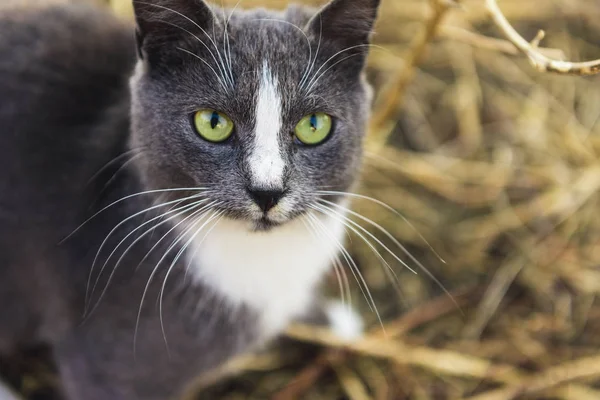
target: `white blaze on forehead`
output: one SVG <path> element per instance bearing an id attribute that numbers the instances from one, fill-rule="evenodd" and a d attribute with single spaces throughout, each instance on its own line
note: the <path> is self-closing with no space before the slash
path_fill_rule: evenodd
<path id="1" fill-rule="evenodd" d="M 285 163 L 282 157 L 279 140 L 279 136 L 282 125 L 282 105 L 281 96 L 278 89 L 277 81 L 266 62 L 264 62 L 262 71 L 256 108 L 255 142 L 249 160 L 249 165 L 252 176 L 252 184 L 261 187 L 282 187 Z"/>

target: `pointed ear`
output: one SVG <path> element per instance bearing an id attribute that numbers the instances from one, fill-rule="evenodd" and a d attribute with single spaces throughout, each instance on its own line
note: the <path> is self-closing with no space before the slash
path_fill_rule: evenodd
<path id="1" fill-rule="evenodd" d="M 369 43 L 370 38 L 377 16 L 380 0 L 333 0 L 328 4 L 309 21 L 308 26 L 308 31 L 317 37 L 321 36 L 325 39 L 337 42 L 346 47 L 352 46 L 356 46 Z"/>
<path id="2" fill-rule="evenodd" d="M 213 12 L 203 0 L 133 0 L 134 10 L 137 25 L 136 34 L 138 49 L 138 55 L 143 59 L 148 55 L 161 50 L 167 42 L 195 39 L 192 34 L 202 39 L 207 37 L 205 32 L 211 29 L 215 20 Z"/>

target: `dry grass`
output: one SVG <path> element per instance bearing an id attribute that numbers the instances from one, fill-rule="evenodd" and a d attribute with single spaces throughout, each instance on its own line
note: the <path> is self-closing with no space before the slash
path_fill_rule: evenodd
<path id="1" fill-rule="evenodd" d="M 483 0 L 464 0 L 459 8 L 421 0 L 385 0 L 374 41 L 386 50 L 373 49 L 368 74 L 380 93 L 368 141 L 369 150 L 360 192 L 386 202 L 409 220 L 410 224 L 373 202 L 356 200 L 353 209 L 387 228 L 451 294 L 452 298 L 407 255 L 401 257 L 420 272 L 416 276 L 383 252 L 399 279 L 391 281 L 375 254 L 357 237 L 348 246 L 365 276 L 383 319 L 384 331 L 354 283 L 352 303 L 361 310 L 370 328 L 364 339 L 347 346 L 325 331 L 301 325 L 290 328 L 289 340 L 264 352 L 236 360 L 223 369 L 231 378 L 203 377 L 192 390 L 189 399 L 374 399 L 467 399 L 476 400 L 533 399 L 600 400 L 600 305 L 596 299 L 600 291 L 600 77 L 569 77 L 539 73 L 507 41 L 474 35 L 473 31 L 500 39 L 500 32 L 492 25 Z M 525 38 L 533 38 L 540 27 L 548 32 L 542 53 L 555 57 L 562 48 L 569 60 L 586 60 L 600 57 L 600 3 L 596 0 L 504 0 L 499 3 L 506 17 Z M 242 6 L 284 6 L 281 0 L 242 0 Z M 110 0 L 121 15 L 130 15 L 128 1 Z M 395 244 L 379 235 L 387 247 Z M 332 276 L 331 288 L 338 288 Z"/>

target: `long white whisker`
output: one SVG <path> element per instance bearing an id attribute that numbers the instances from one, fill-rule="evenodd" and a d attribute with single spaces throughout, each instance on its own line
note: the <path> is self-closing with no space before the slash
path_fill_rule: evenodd
<path id="1" fill-rule="evenodd" d="M 179 29 L 187 33 L 194 38 L 199 42 L 207 49 L 219 70 L 219 74 L 215 71 L 213 67 L 203 59 L 197 57 L 204 62 L 216 75 L 220 82 L 223 82 L 224 76 L 226 71 L 222 68 L 222 64 L 219 63 L 212 50 L 206 45 L 204 41 L 199 38 L 199 37 L 190 31 L 176 24 L 165 21 L 161 21 L 165 24 Z M 179 47 L 175 47 L 179 49 Z"/>
<path id="2" fill-rule="evenodd" d="M 148 291 L 153 279 L 157 272 L 159 267 L 169 254 L 174 247 L 181 241 L 190 228 L 177 236 L 169 246 L 156 264 L 152 271 L 144 288 L 138 311 L 134 333 L 134 353 L 136 348 L 137 338 L 137 333 L 138 329 L 144 302 Z M 193 218 L 200 213 L 204 212 L 206 206 L 201 209 L 196 211 L 189 216 L 183 219 L 178 223 L 158 241 L 161 241 L 181 224 L 185 223 L 187 219 Z M 211 202 L 211 207 L 217 204 L 215 201 L 213 205 Z"/>
<path id="3" fill-rule="evenodd" d="M 213 207 L 219 203 L 218 201 L 214 201 L 204 206 L 189 216 L 185 218 L 170 229 L 155 243 L 138 264 L 136 267 L 136 272 L 150 255 L 160 244 L 163 240 L 167 237 L 180 225 L 188 219 L 193 217 L 199 213 L 203 212 Z"/>
<path id="4" fill-rule="evenodd" d="M 127 168 L 128 165 L 135 161 L 138 157 L 143 156 L 141 155 L 143 154 L 139 153 L 134 155 L 128 160 L 123 163 L 112 176 L 104 185 L 103 189 L 100 191 L 100 195 L 104 193 L 104 192 L 117 178 L 120 172 Z"/>
<path id="5" fill-rule="evenodd" d="M 309 59 L 300 82 L 298 87 L 300 87 L 310 73 L 310 66 L 313 61 L 312 54 L 312 46 L 310 40 L 306 34 L 303 29 L 292 23 L 288 21 L 276 19 L 264 18 L 254 20 L 259 21 L 277 22 L 289 25 L 293 27 L 299 31 L 306 39 L 309 49 Z"/>
<path id="6" fill-rule="evenodd" d="M 365 200 L 370 201 L 383 207 L 403 220 L 419 237 L 428 247 L 433 253 L 442 263 L 446 264 L 446 261 L 438 254 L 430 243 L 426 239 L 407 218 L 395 209 L 387 204 L 377 199 L 367 196 L 359 194 L 349 192 L 331 191 L 317 191 L 317 194 L 325 196 L 337 196 L 341 195 Z"/>
<path id="7" fill-rule="evenodd" d="M 313 78 L 312 82 L 308 88 L 307 91 L 311 91 L 321 78 L 329 71 L 342 62 L 354 57 L 359 56 L 359 54 L 353 54 L 349 56 L 347 56 L 336 62 L 329 67 L 318 76 L 314 79 Z"/>
<path id="8" fill-rule="evenodd" d="M 169 214 L 176 213 L 168 218 L 156 224 L 148 229 L 130 244 L 121 255 L 114 266 L 105 286 L 103 291 L 98 300 L 97 303 L 102 299 L 119 265 L 131 249 L 149 233 L 155 230 L 162 225 L 188 212 L 201 206 L 209 200 L 205 199 L 201 199 L 199 201 L 170 210 L 145 222 L 133 230 L 121 240 L 110 254 L 103 265 L 99 272 L 95 283 L 91 290 L 90 297 L 94 293 L 102 274 L 111 258 L 122 244 L 132 235 L 137 231 L 141 229 L 145 226 L 155 221 L 164 217 Z"/>
<path id="9" fill-rule="evenodd" d="M 318 206 L 313 206 L 320 212 L 337 220 L 348 228 L 366 243 L 373 253 L 380 261 L 384 267 L 383 270 L 393 284 L 400 297 L 404 298 L 399 281 L 399 277 L 391 266 L 369 240 L 362 234 L 353 227 L 355 226 L 358 228 L 386 250 L 395 258 L 401 262 L 406 267 L 413 272 L 407 265 L 394 254 L 375 236 L 361 226 L 345 216 L 325 205 L 321 204 Z"/>
<path id="10" fill-rule="evenodd" d="M 308 218 L 307 221 L 315 228 L 315 232 L 320 233 L 325 236 L 325 239 L 329 238 L 329 240 L 332 240 L 334 244 L 344 259 L 357 283 L 359 288 L 369 307 L 372 312 L 374 307 L 372 307 L 368 297 L 355 271 L 358 271 L 358 267 L 350 255 L 345 248 L 342 243 L 332 236 L 326 229 L 325 225 L 318 220 L 318 218 L 311 214 L 305 214 Z M 349 291 L 349 284 L 348 289 Z"/>
<path id="11" fill-rule="evenodd" d="M 178 207 L 182 203 L 186 201 L 184 200 L 181 201 L 173 205 L 171 205 L 167 211 L 171 211 Z M 149 241 L 151 241 L 156 230 L 154 228 L 152 231 L 151 229 L 150 235 L 148 238 Z M 203 192 L 202 195 L 208 194 L 211 191 L 205 191 L 207 192 Z M 159 217 L 164 218 L 165 216 L 165 214 L 163 214 Z"/>
<path id="12" fill-rule="evenodd" d="M 341 209 L 346 212 L 357 217 L 370 224 L 381 232 L 386 236 L 408 256 L 415 264 L 422 271 L 441 289 L 448 295 L 451 300 L 459 310 L 460 307 L 455 299 L 451 294 L 439 280 L 418 260 L 390 233 L 380 225 L 356 212 L 355 212 L 335 203 L 321 199 L 321 201 L 326 202 Z"/>
<path id="13" fill-rule="evenodd" d="M 72 232 L 58 243 L 60 245 L 62 244 L 80 230 L 84 226 L 100 214 L 110 208 L 122 202 L 131 198 L 143 195 L 169 192 L 192 191 L 199 191 L 209 189 L 204 187 L 198 187 L 194 188 L 179 188 L 169 189 L 151 190 L 140 192 L 126 196 L 113 202 L 100 210 L 86 220 L 81 224 Z"/>
<path id="14" fill-rule="evenodd" d="M 300 80 L 299 87 L 304 90 L 304 85 L 310 74 L 313 70 L 315 65 L 316 65 L 316 61 L 318 57 L 321 45 L 322 37 L 322 19 L 320 15 L 319 16 L 320 26 L 319 39 L 318 43 L 317 50 L 314 57 L 310 63 L 310 66 L 307 72 L 305 72 L 304 77 L 303 75 L 301 82 Z"/>
<path id="15" fill-rule="evenodd" d="M 139 152 L 142 150 L 139 148 L 135 148 L 127 151 L 117 156 L 107 163 L 87 181 L 86 185 L 88 185 L 93 181 L 100 175 L 108 168 L 115 163 L 119 162 L 122 159 L 128 157 L 133 153 Z M 133 155 L 136 156 L 140 154 L 138 153 Z"/>
<path id="16" fill-rule="evenodd" d="M 228 64 L 231 78 L 234 80 L 233 74 L 232 61 L 231 49 L 229 36 L 228 33 L 228 28 L 232 17 L 234 13 L 238 7 L 241 3 L 242 0 L 238 0 L 238 1 L 230 13 L 226 20 L 225 29 L 227 48 Z"/>
<path id="17" fill-rule="evenodd" d="M 313 78 L 310 82 L 309 80 L 308 86 L 311 87 L 315 77 L 320 73 L 322 69 L 326 67 L 329 62 L 339 55 L 344 53 L 345 52 L 358 48 L 365 47 L 371 47 L 374 45 L 368 44 L 360 44 L 362 45 L 357 45 L 346 48 L 336 53 L 323 63 L 320 67 L 315 73 Z"/>
<path id="18" fill-rule="evenodd" d="M 211 65 L 205 60 L 194 53 L 186 49 L 179 47 L 175 48 L 186 53 L 196 58 L 202 62 L 214 73 L 223 89 L 227 92 L 227 88 L 221 77 L 220 77 Z"/>
<path id="19" fill-rule="evenodd" d="M 388 276 L 399 292 L 402 293 L 399 284 L 399 279 L 394 270 L 375 247 L 365 236 L 355 229 L 352 225 L 356 226 L 379 244 L 385 248 L 379 240 L 358 224 L 337 212 L 321 204 L 319 207 L 315 207 L 318 211 L 335 219 L 347 227 L 361 239 L 363 240 L 384 266 L 384 271 Z"/>
<path id="20" fill-rule="evenodd" d="M 139 226 L 134 229 L 128 234 L 117 244 L 113 250 L 106 259 L 98 275 L 95 283 L 92 289 L 92 294 L 107 264 L 112 257 L 121 245 L 132 235 L 140 229 L 141 229 L 146 225 L 151 223 L 159 219 L 172 212 L 176 212 L 191 206 L 189 205 L 180 207 L 177 205 L 181 204 L 181 200 L 174 205 L 175 209 L 171 208 L 166 212 L 150 219 L 144 222 Z M 91 277 L 95 262 L 93 264 L 90 272 L 90 276 L 88 276 L 88 288 L 86 288 L 86 311 L 87 309 L 87 303 L 89 294 L 88 291 Z M 158 224 L 148 230 L 149 231 L 154 229 L 161 224 Z M 98 252 L 96 256 L 98 258 Z"/>
<path id="21" fill-rule="evenodd" d="M 160 292 L 159 299 L 159 316 L 161 328 L 166 347 L 169 348 L 167 341 L 163 318 L 163 300 L 165 288 L 169 277 L 174 267 L 179 259 L 196 237 L 204 228 L 206 226 L 215 219 L 218 218 L 214 225 L 208 229 L 204 237 L 200 241 L 198 245 L 202 243 L 218 223 L 224 211 L 221 211 L 209 217 L 193 234 L 179 251 L 167 270 Z M 192 223 L 192 229 L 203 219 L 205 214 L 202 214 L 197 220 Z M 187 230 L 185 234 L 187 235 L 191 230 Z"/>
<path id="22" fill-rule="evenodd" d="M 227 67 L 228 65 L 226 45 L 227 37 L 227 24 L 224 28 L 223 39 L 223 53 L 222 58 L 224 59 L 223 64 L 223 68 L 224 76 L 226 76 L 232 89 L 234 87 L 232 78 L 230 74 L 228 75 L 229 72 Z M 213 37 L 216 37 L 216 25 L 217 19 L 212 17 L 212 33 Z M 226 22 L 225 13 L 222 0 L 221 1 L 221 6 L 222 14 L 224 22 Z M 221 58 L 221 53 L 218 49 L 219 55 Z"/>
<path id="23" fill-rule="evenodd" d="M 350 269 L 357 282 L 371 310 L 375 313 L 382 328 L 385 331 L 382 319 L 378 310 L 371 292 L 366 281 L 363 276 L 358 267 L 342 244 L 333 236 L 322 222 L 316 217 L 311 215 L 312 219 L 316 224 L 316 225 L 321 227 L 323 232 L 332 240 L 336 243 L 346 261 L 350 267 Z"/>
<path id="24" fill-rule="evenodd" d="M 346 293 L 349 293 L 349 286 L 347 276 L 345 276 L 345 272 L 339 260 L 338 255 L 330 257 L 339 287 L 341 300 L 343 305 L 345 304 Z M 313 221 L 309 220 L 306 215 L 301 218 L 301 220 L 309 232 L 319 241 L 322 237 L 321 232 L 317 231 Z M 351 303 L 351 296 L 349 296 L 349 306 Z M 342 274 L 344 274 L 344 279 L 342 279 Z"/>
<path id="25" fill-rule="evenodd" d="M 334 264 L 336 269 L 339 270 L 339 274 L 340 274 L 342 279 L 344 288 L 346 293 L 345 295 L 348 300 L 348 306 L 351 310 L 352 304 L 352 296 L 350 288 L 349 280 L 345 270 L 339 256 L 336 255 L 334 259 Z"/>
<path id="26" fill-rule="evenodd" d="M 333 213 L 337 218 L 341 218 L 340 222 L 347 222 L 354 226 L 363 232 L 383 248 L 393 257 L 412 273 L 417 274 L 417 272 L 409 266 L 407 264 L 404 260 L 401 259 L 382 242 L 374 235 L 362 226 L 351 219 L 337 212 L 331 208 L 325 205 L 321 204 L 321 207 Z M 344 211 L 351 213 L 355 216 L 355 213 L 345 208 L 340 206 Z M 347 226 L 351 229 L 358 235 L 362 238 L 362 235 L 357 232 L 351 226 Z M 328 201 L 329 204 L 338 206 L 336 204 Z M 320 200 L 325 202 L 325 200 Z"/>
<path id="27" fill-rule="evenodd" d="M 215 60 L 215 61 L 222 69 L 224 75 L 226 70 L 225 68 L 223 59 L 218 47 L 216 43 L 212 37 L 197 23 L 190 18 L 179 12 L 170 8 L 156 4 L 145 2 L 139 2 L 137 3 L 144 4 L 166 10 L 167 11 L 172 12 L 180 16 L 190 22 L 195 26 L 201 31 L 203 32 L 206 37 L 210 40 L 214 47 L 219 57 L 220 62 L 217 62 L 216 58 L 210 49 L 205 45 Z M 164 21 L 167 24 L 169 24 L 181 29 L 182 28 Z M 205 43 L 198 38 L 192 34 L 197 39 L 203 44 Z M 184 29 L 187 32 L 191 34 L 190 32 Z"/>
<path id="28" fill-rule="evenodd" d="M 155 205 L 147 208 L 141 211 L 137 212 L 130 216 L 126 218 L 114 227 L 107 235 L 101 244 L 95 256 L 91 266 L 87 283 L 86 288 L 86 293 L 88 293 L 92 275 L 96 264 L 101 252 L 109 239 L 115 231 L 119 229 L 123 225 L 129 221 L 145 213 L 164 206 L 168 205 L 173 204 L 182 200 L 189 200 L 200 197 L 200 193 L 183 199 L 179 199 Z"/>

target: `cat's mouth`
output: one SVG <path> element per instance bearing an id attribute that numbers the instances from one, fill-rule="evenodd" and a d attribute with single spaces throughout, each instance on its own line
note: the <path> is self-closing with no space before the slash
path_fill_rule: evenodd
<path id="1" fill-rule="evenodd" d="M 274 220 L 270 218 L 266 215 L 264 215 L 259 219 L 254 221 L 254 230 L 257 231 L 268 231 L 272 229 L 281 225 L 282 225 L 282 222 L 279 222 Z"/>

